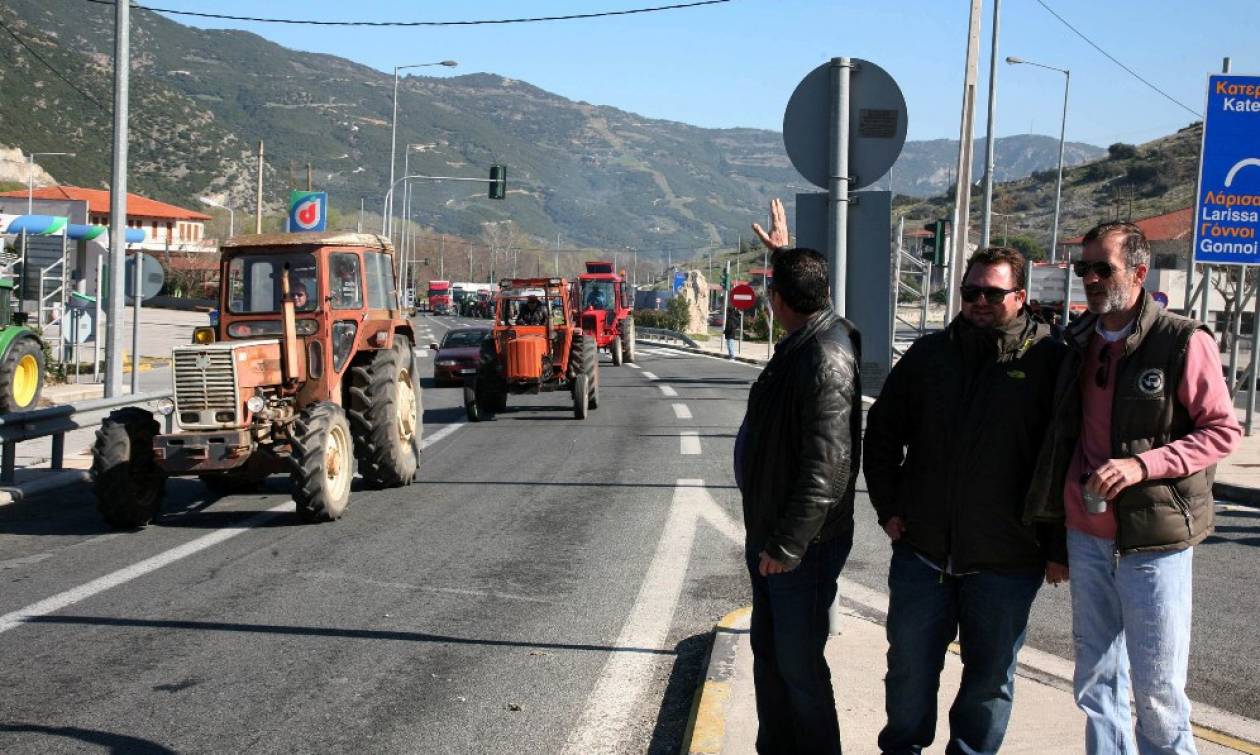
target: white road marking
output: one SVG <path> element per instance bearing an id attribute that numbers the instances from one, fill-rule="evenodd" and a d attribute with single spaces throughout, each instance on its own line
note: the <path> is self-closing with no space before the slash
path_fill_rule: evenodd
<path id="1" fill-rule="evenodd" d="M 668 385 L 662 385 L 658 386 L 664 395 L 668 397 L 677 397 L 678 395 L 677 391 L 672 387 Z"/>
<path id="2" fill-rule="evenodd" d="M 692 419 L 692 415 L 688 406 L 684 404 L 676 403 L 671 405 L 677 419 Z"/>
<path id="3" fill-rule="evenodd" d="M 433 352 L 426 348 L 424 349 L 415 349 L 416 354 L 418 358 L 429 358 Z"/>
<path id="4" fill-rule="evenodd" d="M 628 363 L 623 363 L 625 364 L 633 369 L 641 370 L 642 369 L 639 365 L 635 363 L 627 362 Z"/>
<path id="5" fill-rule="evenodd" d="M 625 739 L 634 723 L 632 719 L 643 693 L 654 678 L 675 662 L 673 655 L 639 652 L 644 649 L 670 650 L 666 643 L 686 575 L 697 528 L 703 520 L 735 543 L 743 543 L 742 527 L 723 511 L 704 488 L 704 480 L 680 479 L 676 484 L 669 515 L 633 607 L 614 645 L 622 652 L 612 651 L 577 723 L 570 733 L 563 752 L 570 755 L 623 752 Z"/>
<path id="6" fill-rule="evenodd" d="M 294 510 L 294 503 L 290 500 L 252 516 L 239 525 L 218 530 L 71 589 L 12 612 L 0 616 L 0 634 L 27 623 L 31 619 L 50 614 L 107 590 L 148 574 L 156 570 L 271 522 L 283 514 Z M 450 435 L 467 424 L 460 422 L 445 426 L 422 441 L 422 448 L 426 448 Z"/>
<path id="7" fill-rule="evenodd" d="M 680 455 L 702 455 L 702 450 L 698 432 L 694 431 L 683 431 L 680 435 Z"/>
<path id="8" fill-rule="evenodd" d="M 655 374 L 649 371 L 643 371 L 642 373 L 643 377 L 649 380 L 656 380 L 659 378 Z"/>

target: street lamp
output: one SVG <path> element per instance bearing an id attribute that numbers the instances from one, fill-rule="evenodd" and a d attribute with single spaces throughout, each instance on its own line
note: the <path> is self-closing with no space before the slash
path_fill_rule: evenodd
<path id="1" fill-rule="evenodd" d="M 1049 259 L 1054 263 L 1057 259 L 1057 238 L 1059 223 L 1064 153 L 1066 119 L 1070 81 L 1070 70 L 1025 60 L 1014 56 L 1008 56 L 1005 61 L 1009 64 L 1024 64 L 1059 72 L 1065 75 L 1064 94 L 1060 140 L 1054 211 Z"/>
<path id="2" fill-rule="evenodd" d="M 229 211 L 229 231 L 228 238 L 234 237 L 234 210 L 225 204 L 214 201 L 211 197 L 203 196 L 198 199 L 203 204 L 225 210 Z"/>
<path id="3" fill-rule="evenodd" d="M 33 152 L 28 154 L 28 215 L 33 214 L 33 174 L 36 156 L 60 156 L 77 157 L 76 153 L 70 152 Z"/>
<path id="4" fill-rule="evenodd" d="M 394 66 L 393 109 L 391 132 L 391 158 L 389 175 L 390 179 L 389 183 L 392 188 L 395 181 L 396 143 L 398 100 L 399 71 L 423 67 L 437 66 L 454 67 L 458 65 L 457 61 L 451 60 L 444 60 L 437 62 Z M 387 236 L 392 235 L 392 220 L 387 220 Z M 387 218 L 392 217 L 392 195 L 387 210 Z"/>

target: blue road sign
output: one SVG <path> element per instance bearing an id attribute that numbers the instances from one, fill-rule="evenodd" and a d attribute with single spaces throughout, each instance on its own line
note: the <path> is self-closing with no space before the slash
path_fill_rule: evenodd
<path id="1" fill-rule="evenodd" d="M 686 283 L 687 277 L 687 273 L 682 271 L 674 271 L 672 288 L 674 292 L 680 291 Z"/>
<path id="2" fill-rule="evenodd" d="M 1260 76 L 1217 74 L 1209 76 L 1202 143 L 1198 197 L 1195 216 L 1193 253 L 1195 262 L 1215 264 L 1260 264 L 1260 138 Z"/>
<path id="3" fill-rule="evenodd" d="M 327 193 L 323 192 L 291 191 L 290 196 L 290 206 L 288 222 L 288 229 L 293 232 L 308 231 L 322 231 L 326 229 Z"/>

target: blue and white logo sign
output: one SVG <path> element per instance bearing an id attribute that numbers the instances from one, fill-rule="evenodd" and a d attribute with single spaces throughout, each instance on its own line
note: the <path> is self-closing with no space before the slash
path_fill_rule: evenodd
<path id="1" fill-rule="evenodd" d="M 675 271 L 673 275 L 672 290 L 676 293 L 680 291 L 686 285 L 687 277 L 687 273 L 682 271 Z"/>
<path id="2" fill-rule="evenodd" d="M 288 221 L 288 227 L 291 232 L 308 231 L 325 231 L 326 224 L 327 192 L 290 191 L 290 207 Z"/>
<path id="3" fill-rule="evenodd" d="M 1260 76 L 1217 74 L 1209 76 L 1201 156 L 1198 198 L 1195 208 L 1193 255 L 1195 262 L 1217 264 L 1260 264 L 1260 116 Z"/>

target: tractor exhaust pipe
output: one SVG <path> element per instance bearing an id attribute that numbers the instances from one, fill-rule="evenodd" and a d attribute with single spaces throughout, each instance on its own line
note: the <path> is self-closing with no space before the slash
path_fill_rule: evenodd
<path id="1" fill-rule="evenodd" d="M 296 306 L 291 294 L 290 279 L 290 265 L 286 262 L 281 275 L 281 297 L 282 332 L 281 355 L 281 372 L 284 383 L 289 384 L 295 383 L 301 379 L 300 358 L 296 333 Z"/>

